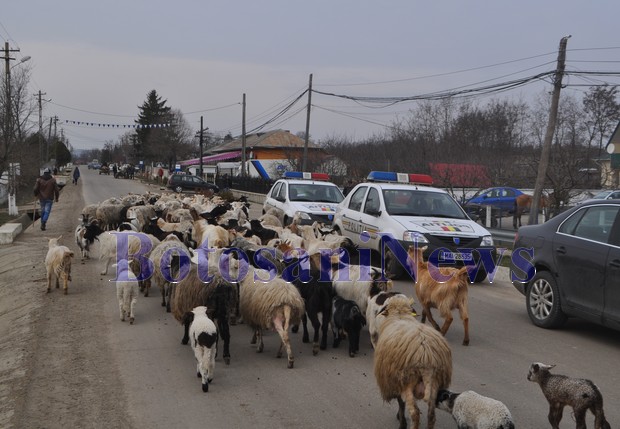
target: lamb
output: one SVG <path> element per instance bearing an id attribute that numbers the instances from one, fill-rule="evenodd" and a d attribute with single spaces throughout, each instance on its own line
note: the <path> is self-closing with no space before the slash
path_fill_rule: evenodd
<path id="1" fill-rule="evenodd" d="M 197 363 L 197 376 L 202 378 L 202 388 L 203 392 L 208 392 L 209 384 L 213 380 L 214 374 L 215 358 L 217 346 L 217 330 L 215 325 L 208 315 L 207 307 L 203 306 L 197 306 L 192 311 L 185 314 L 183 320 L 184 324 L 190 326 L 189 331 L 189 335 L 191 339 L 191 346 L 194 352 Z"/>
<path id="2" fill-rule="evenodd" d="M 539 384 L 545 397 L 549 403 L 549 412 L 548 419 L 553 429 L 559 429 L 559 424 L 562 418 L 563 410 L 566 405 L 572 407 L 577 429 L 586 429 L 585 415 L 589 409 L 595 415 L 595 429 L 612 429 L 604 415 L 602 394 L 596 385 L 590 380 L 573 378 L 563 375 L 551 374 L 549 370 L 556 366 L 542 363 L 532 363 L 527 376 L 528 380 Z"/>
<path id="3" fill-rule="evenodd" d="M 307 321 L 309 318 L 314 330 L 313 345 L 313 355 L 318 355 L 319 349 L 324 350 L 327 348 L 327 334 L 330 321 L 332 317 L 332 298 L 334 294 L 331 281 L 320 281 L 320 273 L 314 271 L 310 271 L 310 282 L 303 282 L 301 278 L 297 277 L 293 282 L 299 291 L 304 301 L 305 308 L 305 312 L 302 316 L 303 335 L 302 340 L 305 343 L 309 342 L 309 335 L 307 325 Z M 322 334 L 321 340 L 319 345 L 319 330 Z M 294 325 L 292 331 L 297 332 Z M 319 313 L 322 315 L 321 320 L 319 320 Z"/>
<path id="4" fill-rule="evenodd" d="M 430 323 L 445 336 L 453 320 L 452 309 L 458 309 L 463 324 L 464 334 L 462 345 L 468 346 L 470 341 L 469 334 L 468 299 L 468 275 L 467 266 L 459 269 L 448 267 L 436 268 L 432 273 L 428 268 L 428 263 L 423 262 L 423 253 L 427 246 L 417 249 L 413 246 L 408 247 L 408 265 L 417 267 L 416 274 L 415 292 L 423 309 L 421 322 L 425 323 L 427 316 Z M 441 329 L 432 316 L 431 308 L 437 308 L 444 319 Z M 436 276 L 442 276 L 441 281 L 435 280 Z"/>
<path id="5" fill-rule="evenodd" d="M 288 368 L 294 368 L 294 359 L 287 330 L 291 324 L 299 324 L 305 310 L 303 299 L 295 286 L 276 276 L 274 272 L 269 272 L 249 266 L 247 273 L 240 283 L 240 312 L 243 319 L 253 330 L 258 342 L 257 352 L 262 352 L 264 347 L 262 335 L 262 329 L 275 329 L 281 338 L 281 342 L 277 357 L 282 357 L 282 347 L 286 348 L 288 359 Z M 232 267 L 239 271 L 239 261 L 230 258 Z"/>
<path id="6" fill-rule="evenodd" d="M 445 390 L 440 390 L 438 394 L 436 404 L 439 409 L 449 412 L 453 417 L 459 428 L 492 429 L 514 429 L 515 427 L 511 414 L 507 407 L 501 402 L 497 400 L 483 396 L 473 391 L 467 391 L 460 393 L 456 393 Z"/>
<path id="7" fill-rule="evenodd" d="M 198 273 L 197 265 L 192 263 L 186 277 L 182 280 L 172 289 L 171 304 L 172 313 L 176 320 L 184 324 L 184 335 L 181 344 L 187 344 L 190 339 L 190 326 L 185 319 L 185 314 L 195 307 L 204 306 L 208 307 L 208 316 L 217 322 L 218 332 L 224 343 L 223 348 L 223 358 L 226 364 L 230 364 L 230 352 L 229 348 L 230 338 L 229 317 L 237 303 L 237 291 L 235 286 L 219 273 L 208 273 L 214 276 L 209 282 L 203 282 Z"/>
<path id="8" fill-rule="evenodd" d="M 409 300 L 404 298 L 395 298 L 389 301 L 381 312 L 385 319 L 381 326 L 374 356 L 374 373 L 380 391 L 384 401 L 398 400 L 399 410 L 397 415 L 401 429 L 407 429 L 405 407 L 408 408 L 414 429 L 419 429 L 420 417 L 416 401 L 422 399 L 428 404 L 428 429 L 433 429 L 435 424 L 435 400 L 440 389 L 447 389 L 451 382 L 452 370 L 452 361 L 451 350 L 444 337 L 432 328 L 417 321 L 412 314 Z"/>
<path id="9" fill-rule="evenodd" d="M 129 316 L 129 320 L 130 324 L 133 324 L 135 320 L 134 310 L 137 302 L 138 290 L 138 282 L 134 274 L 130 268 L 130 263 L 125 259 L 121 259 L 117 265 L 117 278 L 126 279 L 117 281 L 116 280 L 117 298 L 119 305 L 120 317 L 121 321 L 125 321 L 126 316 Z"/>
<path id="10" fill-rule="evenodd" d="M 393 298 L 397 296 L 403 298 L 408 299 L 407 296 L 398 292 L 385 292 L 381 291 L 377 288 L 373 288 L 371 291 L 371 295 L 368 299 L 368 305 L 366 311 L 366 321 L 368 324 L 368 328 L 370 336 L 372 347 L 375 348 L 378 337 L 378 333 L 383 317 L 377 317 L 378 314 L 383 307 Z M 415 312 L 412 307 L 412 314 L 415 314 Z"/>
<path id="11" fill-rule="evenodd" d="M 59 279 L 62 278 L 63 282 L 63 291 L 66 296 L 68 293 L 68 281 L 71 281 L 71 259 L 75 254 L 66 246 L 59 245 L 62 235 L 57 238 L 50 238 L 48 244 L 48 251 L 45 259 L 45 263 L 47 275 L 47 292 L 49 293 L 51 290 L 52 277 L 55 277 L 56 288 L 59 288 Z"/>
<path id="12" fill-rule="evenodd" d="M 359 343 L 361 328 L 366 325 L 366 320 L 362 314 L 358 305 L 353 301 L 344 299 L 340 297 L 333 297 L 333 322 L 332 329 L 334 336 L 333 348 L 337 348 L 345 333 L 349 340 L 349 356 L 353 358 L 359 350 Z"/>

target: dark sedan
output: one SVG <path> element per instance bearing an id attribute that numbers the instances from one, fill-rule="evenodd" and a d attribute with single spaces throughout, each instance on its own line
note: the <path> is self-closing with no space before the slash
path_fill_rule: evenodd
<path id="1" fill-rule="evenodd" d="M 174 173 L 169 178 L 167 184 L 167 188 L 171 189 L 177 192 L 190 191 L 201 193 L 216 193 L 220 191 L 217 185 L 205 181 L 199 177 L 182 173 Z"/>
<path id="2" fill-rule="evenodd" d="M 545 328 L 558 328 L 570 317 L 577 317 L 615 329 L 620 329 L 620 200 L 600 200 L 587 202 L 564 212 L 541 225 L 523 226 L 518 231 L 513 252 L 512 267 L 513 284 L 525 297 L 528 314 L 534 325 Z"/>

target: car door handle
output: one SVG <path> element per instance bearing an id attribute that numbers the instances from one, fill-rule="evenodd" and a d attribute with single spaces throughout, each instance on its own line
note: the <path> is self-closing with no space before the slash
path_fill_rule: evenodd
<path id="1" fill-rule="evenodd" d="M 556 252 L 563 255 L 564 254 L 566 254 L 566 250 L 564 246 L 561 246 L 556 249 Z"/>
<path id="2" fill-rule="evenodd" d="M 620 268 L 620 260 L 616 259 L 615 259 L 609 262 L 610 267 L 611 266 L 615 268 Z"/>

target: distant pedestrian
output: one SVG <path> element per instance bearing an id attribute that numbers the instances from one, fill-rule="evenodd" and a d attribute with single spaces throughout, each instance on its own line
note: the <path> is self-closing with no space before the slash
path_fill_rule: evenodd
<path id="1" fill-rule="evenodd" d="M 79 177 L 80 177 L 80 172 L 78 167 L 76 166 L 73 172 L 73 184 L 76 185 L 77 185 Z"/>
<path id="2" fill-rule="evenodd" d="M 45 231 L 47 222 L 51 212 L 53 201 L 58 202 L 59 194 L 59 188 L 54 177 L 52 177 L 50 168 L 45 168 L 42 177 L 37 178 L 34 189 L 34 195 L 39 198 L 41 210 L 41 230 Z"/>
<path id="3" fill-rule="evenodd" d="M 160 167 L 157 174 L 158 174 L 159 182 L 162 183 L 163 183 L 163 178 L 164 172 L 162 168 Z"/>
<path id="4" fill-rule="evenodd" d="M 117 165 L 115 164 L 113 164 L 112 169 L 113 173 L 113 177 L 116 178 L 117 178 L 117 171 L 118 173 Z"/>
<path id="5" fill-rule="evenodd" d="M 56 175 L 58 175 L 58 168 L 55 166 L 53 170 L 53 174 Z"/>

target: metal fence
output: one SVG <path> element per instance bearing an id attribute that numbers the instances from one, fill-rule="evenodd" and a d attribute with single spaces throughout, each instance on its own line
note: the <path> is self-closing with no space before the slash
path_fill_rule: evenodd
<path id="1" fill-rule="evenodd" d="M 235 176 L 237 177 L 221 176 L 215 180 L 216 185 L 221 189 L 232 189 L 256 193 L 267 194 L 275 181 L 265 180 L 261 178 Z"/>

